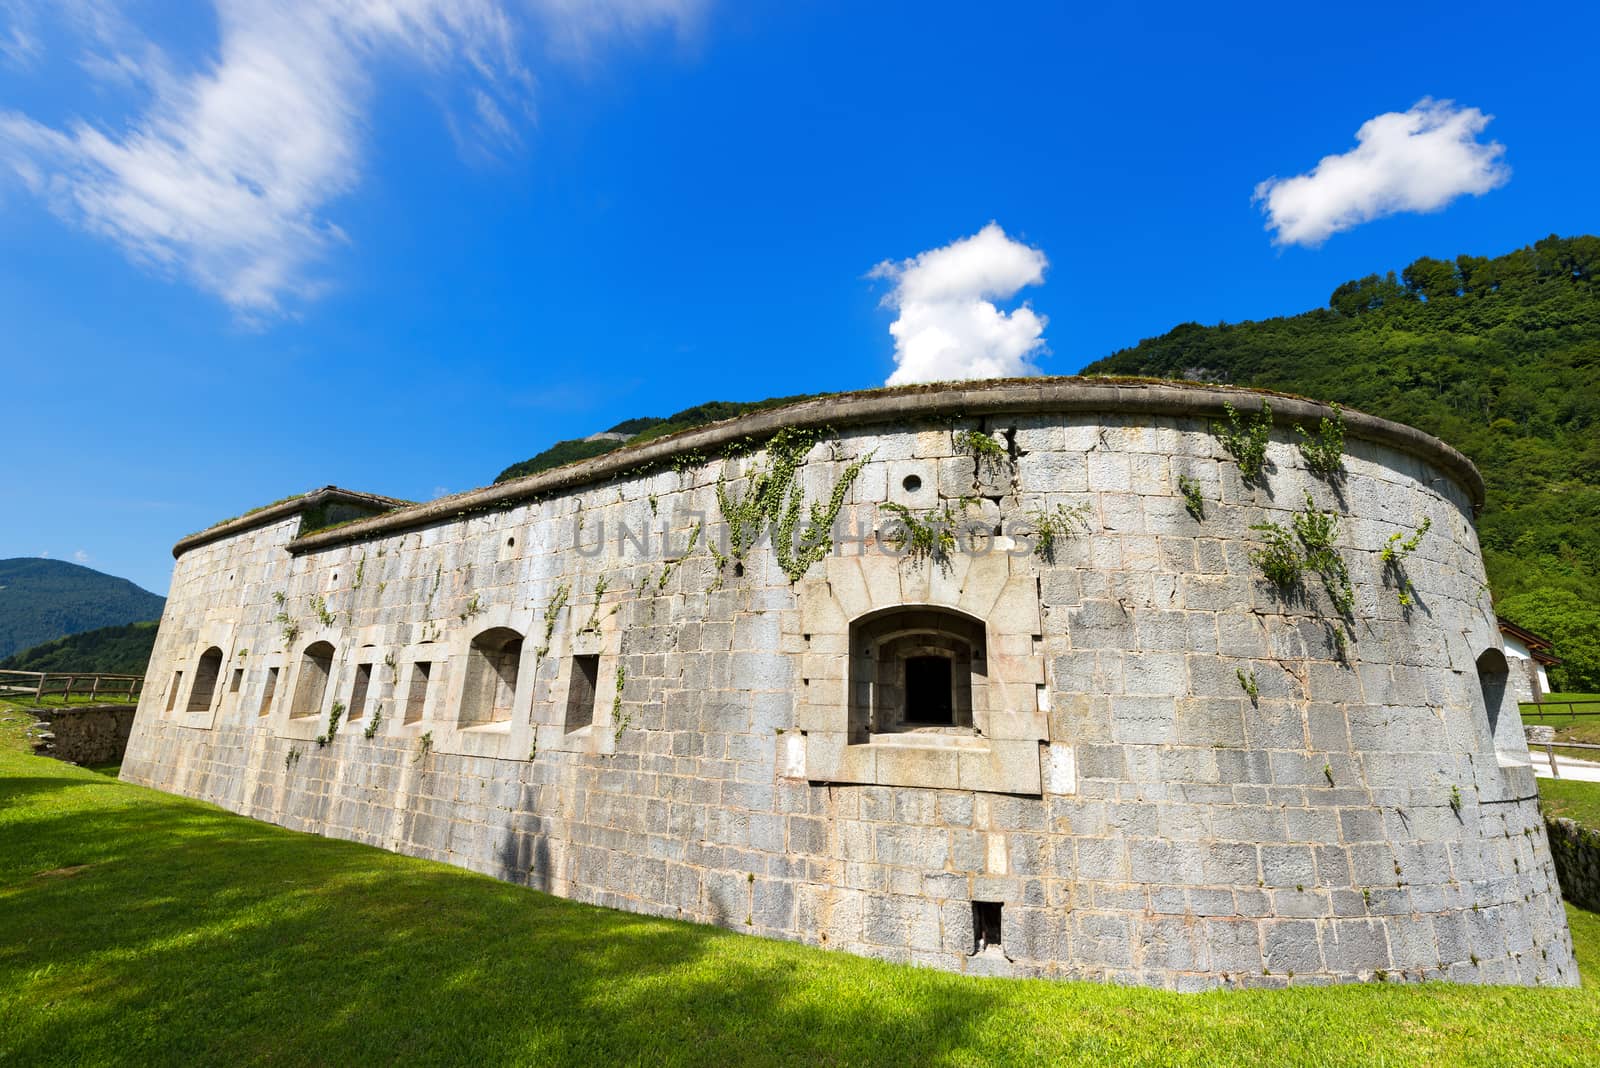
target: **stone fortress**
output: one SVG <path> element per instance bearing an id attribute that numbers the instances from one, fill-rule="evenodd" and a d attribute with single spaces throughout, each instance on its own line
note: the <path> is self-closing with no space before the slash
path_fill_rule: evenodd
<path id="1" fill-rule="evenodd" d="M 1109 980 L 1181 989 L 1407 979 L 1574 985 L 1578 974 L 1474 528 L 1483 483 L 1463 455 L 1412 428 L 1290 397 L 1210 386 L 1033 378 L 835 395 L 712 425 L 508 483 L 419 505 L 330 488 L 278 503 L 184 539 L 122 776 L 275 823 L 460 865 L 577 900 L 957 971 Z M 1336 471 L 1301 446 L 1332 441 Z"/>

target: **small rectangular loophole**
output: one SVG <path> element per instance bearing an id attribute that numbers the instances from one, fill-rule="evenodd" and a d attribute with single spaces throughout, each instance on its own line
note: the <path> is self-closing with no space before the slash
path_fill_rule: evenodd
<path id="1" fill-rule="evenodd" d="M 988 948 L 1002 946 L 1002 903 L 992 902 L 972 901 L 974 933 L 974 954 L 981 953 Z"/>
<path id="2" fill-rule="evenodd" d="M 258 714 L 262 716 L 268 715 L 271 710 L 277 685 L 279 673 L 279 667 L 271 667 L 267 671 L 263 694 Z"/>
<path id="3" fill-rule="evenodd" d="M 593 725 L 599 675 L 599 656 L 592 654 L 574 655 L 568 689 L 564 731 L 568 733 Z"/>

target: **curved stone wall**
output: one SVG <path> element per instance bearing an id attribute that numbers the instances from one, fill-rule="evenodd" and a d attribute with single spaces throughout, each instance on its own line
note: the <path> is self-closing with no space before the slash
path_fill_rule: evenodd
<path id="1" fill-rule="evenodd" d="M 1253 412 L 1263 397 L 1242 390 L 1050 381 L 868 393 L 767 412 L 523 480 L 299 537 L 303 504 L 289 501 L 184 540 L 123 775 L 277 823 L 448 861 L 573 898 L 957 971 L 1110 979 L 1181 988 L 1406 978 L 1568 984 L 1578 979 L 1514 699 L 1494 678 L 1499 640 L 1471 518 L 1482 484 L 1461 455 L 1417 431 L 1350 413 L 1344 476 L 1332 484 L 1307 470 L 1294 428 L 1331 412 L 1280 396 L 1264 479 L 1249 484 L 1210 428 L 1226 402 Z M 762 541 L 736 560 L 723 519 L 777 462 L 759 443 L 779 427 L 831 424 L 794 473 L 799 534 L 817 501 L 843 500 L 828 551 L 808 565 Z M 1314 574 L 1290 591 L 1265 580 L 1255 560 L 1270 522 L 1291 530 L 1309 495 L 1316 511 L 1339 514 L 1336 550 L 1350 577 L 1353 607 L 1341 614 Z M 224 664 L 209 704 L 191 711 L 193 675 L 214 649 Z M 1428 525 L 1398 572 L 1382 550 Z M 1037 532 L 1052 516 L 1061 531 L 1045 553 Z"/>

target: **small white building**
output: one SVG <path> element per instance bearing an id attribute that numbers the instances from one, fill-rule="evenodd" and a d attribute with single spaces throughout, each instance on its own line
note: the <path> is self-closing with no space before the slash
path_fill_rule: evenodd
<path id="1" fill-rule="evenodd" d="M 1506 657 L 1519 661 L 1516 667 L 1521 670 L 1513 673 L 1513 678 L 1526 678 L 1526 694 L 1522 682 L 1515 683 L 1519 700 L 1541 701 L 1551 690 L 1547 672 L 1547 667 L 1559 664 L 1560 660 L 1552 655 L 1553 643 L 1547 639 L 1521 628 L 1502 617 L 1496 617 L 1503 639 Z"/>

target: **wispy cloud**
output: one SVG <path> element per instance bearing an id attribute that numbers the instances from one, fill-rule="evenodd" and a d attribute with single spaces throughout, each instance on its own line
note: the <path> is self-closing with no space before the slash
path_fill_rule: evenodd
<path id="1" fill-rule="evenodd" d="M 1043 333 L 1047 320 L 1025 304 L 1009 312 L 1001 310 L 994 301 L 1011 299 L 1024 287 L 1041 284 L 1048 262 L 1043 252 L 1008 237 L 997 223 L 991 222 L 976 234 L 898 262 L 883 261 L 868 276 L 893 281 L 894 287 L 883 302 L 900 313 L 889 329 L 895 341 L 896 368 L 886 385 L 1039 374 L 1030 357 L 1045 351 Z"/>
<path id="2" fill-rule="evenodd" d="M 313 296 L 324 287 L 316 266 L 346 239 L 329 208 L 359 185 L 376 69 L 387 62 L 440 81 L 462 79 L 444 98 L 461 103 L 449 122 L 459 141 L 477 139 L 491 155 L 519 145 L 518 124 L 532 116 L 533 76 L 523 57 L 524 40 L 565 40 L 586 53 L 600 36 L 646 29 L 685 18 L 699 7 L 699 0 L 600 0 L 579 4 L 558 0 L 533 0 L 513 11 L 496 0 L 217 0 L 217 54 L 190 74 L 172 75 L 165 55 L 136 33 L 105 33 L 95 27 L 118 24 L 113 7 L 79 4 L 75 21 L 86 45 L 81 65 L 102 81 L 147 89 L 150 104 L 121 131 L 80 119 L 58 129 L 15 111 L 0 111 L 0 160 L 64 220 L 110 240 L 139 264 L 190 280 L 250 318 L 278 314 L 287 300 Z"/>
<path id="3" fill-rule="evenodd" d="M 77 563 L 86 565 L 94 558 L 85 550 L 81 548 L 73 552 L 73 558 Z"/>
<path id="4" fill-rule="evenodd" d="M 1267 229 L 1275 231 L 1274 244 L 1318 246 L 1334 233 L 1398 212 L 1436 212 L 1464 194 L 1481 195 L 1509 181 L 1510 169 L 1503 161 L 1504 145 L 1477 140 L 1492 118 L 1475 108 L 1457 108 L 1453 102 L 1424 99 L 1407 111 L 1381 114 L 1365 122 L 1356 133 L 1357 146 L 1344 154 L 1325 156 L 1311 172 L 1286 179 L 1272 177 L 1258 184 L 1253 196 L 1268 218 Z"/>
<path id="5" fill-rule="evenodd" d="M 42 46 L 38 38 L 37 13 L 31 5 L 20 0 L 0 0 L 0 66 L 22 69 L 30 67 L 42 52 Z"/>

